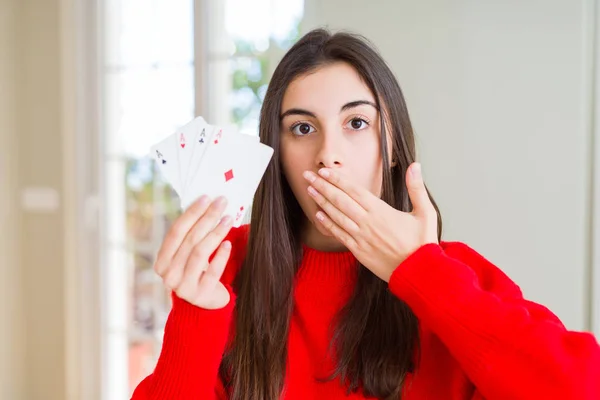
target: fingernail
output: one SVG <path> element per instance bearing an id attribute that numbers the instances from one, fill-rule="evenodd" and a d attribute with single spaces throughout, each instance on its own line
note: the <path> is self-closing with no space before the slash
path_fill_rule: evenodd
<path id="1" fill-rule="evenodd" d="M 227 226 L 228 225 L 232 222 L 232 218 L 228 215 L 224 217 L 223 217 L 220 222 L 223 226 Z"/>
<path id="2" fill-rule="evenodd" d="M 305 171 L 303 174 L 304 178 L 311 182 L 311 183 L 315 181 L 316 177 L 313 173 L 309 171 Z"/>
<path id="3" fill-rule="evenodd" d="M 324 221 L 324 214 L 320 211 L 316 213 L 316 218 L 320 221 Z"/>
<path id="4" fill-rule="evenodd" d="M 224 249 L 228 249 L 231 248 L 231 242 L 227 241 L 223 242 L 223 245 L 222 245 Z"/>
<path id="5" fill-rule="evenodd" d="M 317 196 L 318 193 L 317 192 L 312 186 L 308 186 L 308 190 L 309 194 L 313 196 L 313 197 Z"/>
<path id="6" fill-rule="evenodd" d="M 202 206 L 207 204 L 209 200 L 209 197 L 207 195 L 203 195 L 198 199 L 197 203 Z"/>
<path id="7" fill-rule="evenodd" d="M 411 168 L 411 174 L 413 178 L 419 179 L 421 176 L 421 167 L 420 163 L 414 163 L 412 167 Z"/>
<path id="8" fill-rule="evenodd" d="M 221 196 L 216 200 L 216 205 L 219 206 L 223 206 L 227 203 L 227 199 L 225 197 Z"/>
<path id="9" fill-rule="evenodd" d="M 318 171 L 318 172 L 322 177 L 327 178 L 330 176 L 330 171 L 326 169 L 323 168 Z"/>

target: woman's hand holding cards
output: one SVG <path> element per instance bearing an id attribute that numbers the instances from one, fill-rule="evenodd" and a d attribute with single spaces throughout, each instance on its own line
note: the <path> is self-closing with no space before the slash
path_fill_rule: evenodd
<path id="1" fill-rule="evenodd" d="M 176 293 L 178 297 L 198 307 L 205 309 L 215 309 L 222 308 L 229 303 L 230 299 L 229 293 L 220 280 L 231 253 L 231 242 L 223 241 L 232 227 L 232 220 L 231 216 L 220 217 L 228 204 L 224 197 L 220 197 L 211 202 L 207 196 L 202 196 L 199 200 L 192 204 L 175 222 L 166 236 L 159 251 L 154 269 L 163 280 L 165 285 Z M 209 257 L 217 250 L 213 258 L 209 263 Z"/>

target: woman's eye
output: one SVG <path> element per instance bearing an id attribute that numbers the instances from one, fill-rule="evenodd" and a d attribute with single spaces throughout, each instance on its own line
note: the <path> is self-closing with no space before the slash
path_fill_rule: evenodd
<path id="1" fill-rule="evenodd" d="M 354 130 L 360 130 L 364 129 L 368 127 L 368 122 L 361 118 L 353 118 L 349 123 L 350 128 Z"/>
<path id="2" fill-rule="evenodd" d="M 309 134 L 313 132 L 314 132 L 314 128 L 310 125 L 306 123 L 300 123 L 292 127 L 292 132 L 296 135 L 301 136 Z"/>

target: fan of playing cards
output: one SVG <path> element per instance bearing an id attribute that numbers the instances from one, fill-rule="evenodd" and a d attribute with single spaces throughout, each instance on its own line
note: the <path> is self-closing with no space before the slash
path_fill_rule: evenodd
<path id="1" fill-rule="evenodd" d="M 239 133 L 234 129 L 209 125 L 202 117 L 197 117 L 151 148 L 151 153 L 157 162 L 165 178 L 180 197 L 182 209 L 186 209 L 203 194 L 213 199 L 219 196 L 225 196 L 229 202 L 223 215 L 230 215 L 234 220 L 233 227 L 240 225 L 252 201 L 255 192 L 273 154 L 272 148 L 259 142 L 259 137 Z"/>

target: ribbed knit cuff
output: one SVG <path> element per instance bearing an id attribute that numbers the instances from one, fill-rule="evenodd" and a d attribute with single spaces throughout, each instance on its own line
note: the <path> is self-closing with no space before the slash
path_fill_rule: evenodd
<path id="1" fill-rule="evenodd" d="M 226 284 L 224 286 L 228 291 L 230 296 L 230 300 L 228 304 L 221 308 L 212 310 L 200 308 L 179 297 L 173 292 L 171 297 L 173 302 L 172 313 L 174 319 L 185 323 L 185 325 L 191 325 L 205 322 L 207 318 L 214 322 L 218 323 L 218 321 L 226 321 L 230 319 L 235 304 L 236 296 L 230 285 Z"/>

